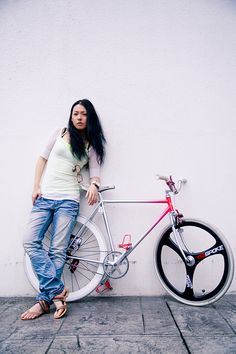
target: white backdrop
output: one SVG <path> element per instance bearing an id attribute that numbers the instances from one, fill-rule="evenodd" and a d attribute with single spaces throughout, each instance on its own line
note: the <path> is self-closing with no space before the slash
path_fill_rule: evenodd
<path id="1" fill-rule="evenodd" d="M 94 104 L 102 120 L 108 143 L 106 163 L 102 171 L 103 184 L 116 184 L 116 191 L 107 193 L 110 198 L 160 198 L 163 194 L 163 185 L 155 180 L 155 173 L 172 174 L 177 177 L 183 176 L 188 179 L 188 184 L 178 198 L 178 207 L 185 215 L 203 219 L 216 225 L 224 232 L 235 253 L 236 249 L 235 227 L 235 185 L 236 177 L 235 158 L 236 102 L 235 98 L 236 80 L 236 3 L 229 0 L 120 0 L 116 1 L 106 0 L 59 0 L 55 1 L 9 0 L 0 2 L 0 97 L 1 191 L 1 203 L 0 296 L 22 296 L 35 294 L 24 273 L 23 261 L 22 234 L 29 215 L 35 162 L 41 147 L 56 127 L 64 126 L 67 122 L 72 103 L 81 98 L 89 98 Z M 114 294 L 159 294 L 163 291 L 154 273 L 152 248 L 158 235 L 155 230 L 141 248 L 131 255 L 131 269 L 127 276 L 114 284 Z M 117 207 L 111 207 L 112 226 L 117 244 L 127 232 L 135 236 L 145 226 L 145 222 L 153 220 L 155 209 L 151 207 L 135 207 L 123 212 Z M 236 285 L 234 281 L 230 289 L 235 291 Z"/>

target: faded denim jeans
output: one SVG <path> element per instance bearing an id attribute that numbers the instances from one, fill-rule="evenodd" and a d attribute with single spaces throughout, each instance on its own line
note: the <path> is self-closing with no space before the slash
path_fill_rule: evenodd
<path id="1" fill-rule="evenodd" d="M 51 304 L 53 297 L 57 295 L 63 291 L 64 287 L 61 277 L 66 258 L 66 253 L 70 238 L 71 233 L 74 227 L 79 210 L 79 203 L 72 200 L 53 200 L 40 197 L 36 200 L 32 209 L 24 237 L 24 247 L 31 260 L 32 266 L 39 280 L 39 288 L 40 292 L 37 296 L 36 300 L 45 300 Z M 52 225 L 51 233 L 50 247 L 48 252 L 43 249 L 43 240 L 46 232 L 50 224 Z"/>

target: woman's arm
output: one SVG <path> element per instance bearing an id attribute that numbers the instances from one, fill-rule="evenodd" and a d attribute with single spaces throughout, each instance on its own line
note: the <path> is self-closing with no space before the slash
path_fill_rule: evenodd
<path id="1" fill-rule="evenodd" d="M 89 151 L 89 166 L 90 182 L 90 186 L 88 190 L 86 195 L 88 202 L 89 206 L 95 204 L 98 200 L 98 191 L 100 184 L 100 164 L 98 163 L 97 156 L 95 150 L 91 147 Z"/>
<path id="2" fill-rule="evenodd" d="M 56 139 L 59 135 L 61 131 L 61 129 L 57 129 L 51 136 L 48 141 L 41 153 L 36 164 L 35 172 L 34 185 L 32 196 L 32 200 L 33 204 L 37 198 L 41 196 L 41 184 L 40 186 L 42 176 L 47 162 L 48 158 L 55 143 Z"/>
<path id="3" fill-rule="evenodd" d="M 39 157 L 36 164 L 34 182 L 34 186 L 32 195 L 32 199 L 33 205 L 37 198 L 41 196 L 41 187 L 40 185 L 42 176 L 47 162 L 47 160 L 41 156 L 39 156 Z"/>

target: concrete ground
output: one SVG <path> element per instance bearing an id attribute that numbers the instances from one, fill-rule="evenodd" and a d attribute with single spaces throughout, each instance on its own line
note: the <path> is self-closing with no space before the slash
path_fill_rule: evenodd
<path id="1" fill-rule="evenodd" d="M 21 313 L 34 303 L 34 298 L 0 298 L 0 311 L 1 315 L 0 326 L 0 353 L 48 354 L 75 353 L 117 354 L 150 353 L 180 354 L 191 353 L 211 354 L 236 353 L 236 295 L 231 294 L 225 296 L 215 304 L 204 307 L 192 307 L 181 304 L 168 297 L 89 297 L 81 301 L 70 303 L 67 315 L 59 320 L 53 320 L 53 307 L 50 313 L 32 321 L 22 321 L 19 317 Z"/>

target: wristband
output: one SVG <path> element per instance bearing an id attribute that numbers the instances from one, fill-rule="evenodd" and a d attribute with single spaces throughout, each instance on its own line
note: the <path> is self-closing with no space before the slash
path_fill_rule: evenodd
<path id="1" fill-rule="evenodd" d="M 100 187 L 100 183 L 96 181 L 92 181 L 91 184 L 95 185 L 98 190 Z"/>

